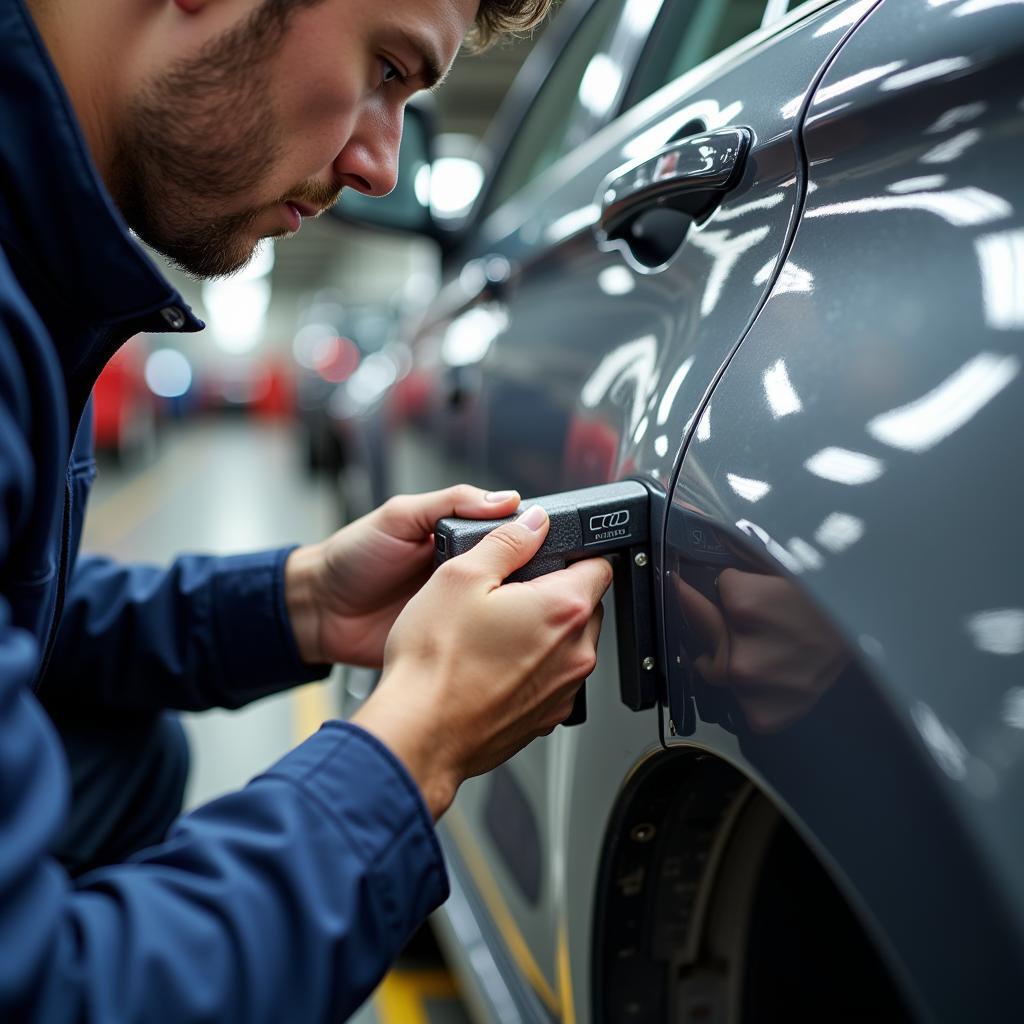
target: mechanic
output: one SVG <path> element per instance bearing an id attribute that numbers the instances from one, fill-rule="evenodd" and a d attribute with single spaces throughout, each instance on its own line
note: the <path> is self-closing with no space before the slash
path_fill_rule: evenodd
<path id="1" fill-rule="evenodd" d="M 289 0 L 0 0 L 0 712 L 0 1021 L 301 1022 L 339 1020 L 365 999 L 412 931 L 447 895 L 446 873 L 433 828 L 463 780 L 493 767 L 569 714 L 577 687 L 593 666 L 608 564 L 594 559 L 527 584 L 499 585 L 537 550 L 547 530 L 546 514 L 535 508 L 431 577 L 431 526 L 441 515 L 491 517 L 511 514 L 519 496 L 462 487 L 393 501 L 317 545 L 237 557 L 181 557 L 166 571 L 77 555 L 86 495 L 93 471 L 88 396 L 97 374 L 122 342 L 139 331 L 198 330 L 202 326 L 146 257 L 128 228 L 194 275 L 223 275 L 244 266 L 261 238 L 289 234 L 348 187 L 377 196 L 393 188 L 404 104 L 415 91 L 439 82 L 471 28 L 483 39 L 532 25 L 547 12 L 545 0 Z M 163 710 L 232 707 L 325 673 L 337 661 L 383 666 L 382 682 L 352 723 L 333 721 L 246 787 L 177 820 L 187 761 L 181 729 Z"/>

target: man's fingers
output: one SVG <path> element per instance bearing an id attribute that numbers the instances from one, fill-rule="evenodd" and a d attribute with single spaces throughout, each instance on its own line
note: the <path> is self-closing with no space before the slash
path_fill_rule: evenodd
<path id="1" fill-rule="evenodd" d="M 538 550 L 547 534 L 549 523 L 547 512 L 540 505 L 533 505 L 513 522 L 504 524 L 494 529 L 469 551 L 459 557 L 458 561 L 478 572 L 492 585 L 496 586 L 512 573 L 526 564 Z"/>
<path id="2" fill-rule="evenodd" d="M 508 517 L 514 514 L 520 503 L 520 495 L 515 491 L 488 492 L 467 484 L 460 484 L 441 490 L 415 495 L 400 495 L 389 500 L 382 508 L 388 532 L 403 539 L 417 541 L 424 539 L 431 533 L 438 519 L 451 516 L 481 519 Z"/>
<path id="3" fill-rule="evenodd" d="M 555 590 L 561 593 L 572 592 L 582 593 L 590 603 L 592 608 L 598 604 L 612 582 L 613 574 L 610 563 L 605 558 L 597 557 L 573 563 L 565 569 L 539 577 L 524 584 L 542 591 Z"/>

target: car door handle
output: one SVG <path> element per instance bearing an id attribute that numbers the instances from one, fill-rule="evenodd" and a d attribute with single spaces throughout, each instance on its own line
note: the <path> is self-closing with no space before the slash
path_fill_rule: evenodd
<path id="1" fill-rule="evenodd" d="M 670 144 L 651 156 L 618 169 L 603 182 L 598 197 L 601 213 L 594 231 L 604 248 L 627 248 L 640 263 L 652 268 L 666 262 L 681 243 L 690 224 L 709 215 L 740 177 L 750 147 L 752 132 L 746 127 L 730 127 L 686 138 Z"/>

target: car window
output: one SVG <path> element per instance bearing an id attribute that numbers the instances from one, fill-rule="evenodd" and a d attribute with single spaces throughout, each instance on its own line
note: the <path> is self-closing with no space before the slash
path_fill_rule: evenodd
<path id="1" fill-rule="evenodd" d="M 591 61 L 608 36 L 620 12 L 624 0 L 597 0 L 555 62 L 503 159 L 487 203 L 489 210 L 498 206 L 541 173 L 575 144 L 568 134 L 578 108 L 581 86 Z"/>
<path id="2" fill-rule="evenodd" d="M 632 106 L 671 81 L 760 27 L 765 9 L 765 0 L 668 0 L 661 14 L 639 63 L 626 97 L 625 107 Z"/>

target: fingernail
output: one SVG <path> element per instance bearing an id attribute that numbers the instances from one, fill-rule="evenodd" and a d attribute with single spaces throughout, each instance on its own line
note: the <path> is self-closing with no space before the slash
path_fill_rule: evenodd
<path id="1" fill-rule="evenodd" d="M 505 490 L 501 491 L 493 491 L 485 494 L 485 501 L 493 503 L 501 503 L 507 501 L 516 495 L 516 492 L 512 490 Z"/>
<path id="2" fill-rule="evenodd" d="M 519 517 L 518 522 L 531 531 L 535 532 L 540 529 L 546 521 L 547 516 L 545 509 L 541 506 L 537 505 L 533 505 Z"/>

